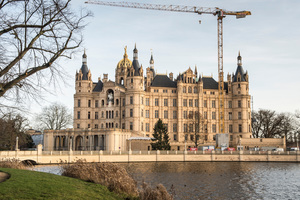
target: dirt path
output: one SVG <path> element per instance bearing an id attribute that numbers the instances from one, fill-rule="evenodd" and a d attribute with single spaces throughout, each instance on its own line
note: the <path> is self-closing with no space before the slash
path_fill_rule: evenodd
<path id="1" fill-rule="evenodd" d="M 9 174 L 2 172 L 0 172 L 0 183 L 5 181 L 9 178 Z"/>

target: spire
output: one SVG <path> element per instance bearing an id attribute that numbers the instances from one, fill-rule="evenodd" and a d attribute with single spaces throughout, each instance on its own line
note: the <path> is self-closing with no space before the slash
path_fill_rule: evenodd
<path id="1" fill-rule="evenodd" d="M 195 64 L 195 71 L 194 72 L 197 78 L 197 66 Z"/>
<path id="2" fill-rule="evenodd" d="M 239 53 L 239 54 L 237 58 L 237 62 L 238 66 L 242 66 L 242 58 L 240 54 L 240 50 Z"/>
<path id="3" fill-rule="evenodd" d="M 82 60 L 83 64 L 87 64 L 87 60 L 86 49 L 84 49 L 84 54 L 82 56 Z"/>
<path id="4" fill-rule="evenodd" d="M 87 57 L 86 52 L 84 49 L 84 53 L 82 57 L 82 65 L 80 70 L 83 75 L 82 78 L 82 80 L 88 80 L 88 76 L 89 70 L 87 66 Z"/>
<path id="5" fill-rule="evenodd" d="M 127 58 L 128 58 L 127 51 L 127 46 L 125 46 L 124 49 L 124 59 Z"/>
<path id="6" fill-rule="evenodd" d="M 136 43 L 135 42 L 135 47 L 133 51 L 133 60 L 138 60 L 138 51 L 136 47 Z"/>
<path id="7" fill-rule="evenodd" d="M 150 69 L 151 67 L 153 70 L 154 66 L 154 63 L 152 50 L 151 51 L 150 65 Z"/>
<path id="8" fill-rule="evenodd" d="M 134 77 L 135 76 L 141 75 L 139 73 L 140 66 L 138 60 L 138 51 L 136 47 L 136 43 L 135 46 L 135 47 L 133 51 L 133 60 L 132 65 L 135 71 L 134 73 Z"/>

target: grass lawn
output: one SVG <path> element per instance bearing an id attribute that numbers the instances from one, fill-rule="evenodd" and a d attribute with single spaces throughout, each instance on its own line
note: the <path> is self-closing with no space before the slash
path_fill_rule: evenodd
<path id="1" fill-rule="evenodd" d="M 0 172 L 1 171 L 8 173 L 12 176 L 4 182 L 0 183 L 0 200 L 5 199 L 5 200 L 30 199 L 72 199 L 103 199 L 108 200 L 119 199 L 123 199 L 121 196 L 111 192 L 104 186 L 97 184 L 87 182 L 77 179 L 56 175 L 40 172 L 31 171 L 27 170 L 22 170 L 6 168 L 0 168 Z"/>

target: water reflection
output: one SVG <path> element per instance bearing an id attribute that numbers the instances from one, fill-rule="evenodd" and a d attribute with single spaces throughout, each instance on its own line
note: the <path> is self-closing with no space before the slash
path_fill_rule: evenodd
<path id="1" fill-rule="evenodd" d="M 300 174 L 299 164 L 293 163 L 269 163 L 223 162 L 170 162 L 168 163 L 139 163 L 119 164 L 126 167 L 131 175 L 137 180 L 139 185 L 144 181 L 154 186 L 161 183 L 169 190 L 173 184 L 176 194 L 175 199 L 270 199 L 295 198 L 299 196 L 300 192 L 298 192 L 300 182 L 297 178 Z"/>
<path id="2" fill-rule="evenodd" d="M 298 199 L 300 195 L 299 189 L 300 187 L 300 164 L 294 163 L 241 162 L 165 162 L 159 163 L 150 162 L 146 163 L 120 163 L 119 165 L 124 166 L 137 182 L 139 186 L 144 180 L 153 187 L 161 183 L 170 191 L 172 184 L 176 194 L 175 199 L 185 199 L 189 200 L 202 199 L 272 199 Z M 40 166 L 36 166 L 34 170 L 57 174 L 61 174 L 61 167 L 54 165 L 44 165 Z"/>

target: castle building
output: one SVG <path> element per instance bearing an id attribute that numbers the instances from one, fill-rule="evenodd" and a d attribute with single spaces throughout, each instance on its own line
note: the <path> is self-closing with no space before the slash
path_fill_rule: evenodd
<path id="1" fill-rule="evenodd" d="M 128 149 L 127 140 L 131 137 L 152 137 L 154 125 L 161 118 L 168 130 L 172 150 L 182 150 L 186 147 L 195 147 L 196 131 L 201 135 L 197 139 L 200 146 L 209 145 L 215 145 L 216 136 L 219 132 L 219 104 L 218 83 L 213 77 L 199 76 L 196 66 L 194 71 L 190 68 L 176 76 L 172 73 L 166 74 L 159 74 L 155 73 L 154 59 L 152 53 L 149 65 L 144 73 L 143 66 L 138 63 L 138 51 L 135 45 L 132 62 L 128 57 L 126 47 L 123 57 L 118 63 L 115 70 L 115 81 L 108 80 L 108 74 L 103 74 L 103 79 L 99 78 L 97 82 L 92 82 L 92 74 L 87 64 L 87 54 L 83 53 L 81 69 L 76 72 L 74 102 L 74 128 L 61 131 L 52 131 L 45 132 L 45 148 L 49 150 L 61 149 L 86 150 L 123 150 Z M 249 79 L 247 71 L 245 72 L 242 66 L 242 58 L 239 53 L 237 60 L 237 68 L 235 73 L 227 76 L 227 80 L 224 87 L 226 91 L 225 98 L 225 133 L 229 133 L 229 145 L 233 147 L 237 145 L 239 138 L 251 138 L 251 114 L 249 88 Z"/>

